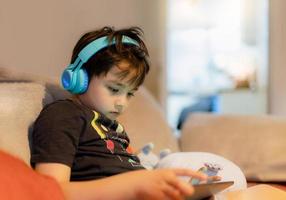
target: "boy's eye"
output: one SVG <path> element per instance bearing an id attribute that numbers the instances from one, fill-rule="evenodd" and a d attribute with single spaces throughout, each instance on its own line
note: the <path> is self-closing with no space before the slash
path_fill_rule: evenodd
<path id="1" fill-rule="evenodd" d="M 133 97 L 134 95 L 134 93 L 132 92 L 130 92 L 126 95 L 129 97 Z"/>
<path id="2" fill-rule="evenodd" d="M 114 93 L 114 94 L 119 92 L 119 89 L 114 88 L 112 87 L 108 87 L 108 90 L 113 93 Z"/>

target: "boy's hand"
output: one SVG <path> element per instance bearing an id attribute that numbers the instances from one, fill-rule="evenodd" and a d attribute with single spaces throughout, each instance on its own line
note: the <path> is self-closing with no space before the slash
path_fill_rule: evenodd
<path id="1" fill-rule="evenodd" d="M 160 169 L 156 170 L 142 170 L 126 173 L 121 177 L 125 176 L 125 186 L 127 183 L 130 187 L 130 191 L 134 190 L 134 196 L 136 200 L 183 200 L 187 196 L 193 195 L 194 190 L 191 184 L 185 182 L 179 179 L 178 176 L 190 176 L 195 177 L 202 180 L 207 180 L 207 176 L 201 173 L 196 172 L 188 169 Z M 126 176 L 128 173 L 128 179 Z"/>
<path id="2" fill-rule="evenodd" d="M 210 176 L 207 178 L 207 182 L 214 182 L 221 181 L 221 177 L 216 175 L 217 176 Z"/>

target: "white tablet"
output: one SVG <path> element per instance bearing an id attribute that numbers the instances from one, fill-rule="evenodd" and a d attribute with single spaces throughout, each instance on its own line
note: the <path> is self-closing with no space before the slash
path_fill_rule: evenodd
<path id="1" fill-rule="evenodd" d="M 228 181 L 224 182 L 220 182 L 206 183 L 194 185 L 193 186 L 195 190 L 194 194 L 191 196 L 186 198 L 186 200 L 201 200 L 205 198 L 211 197 L 211 196 L 216 194 L 219 192 L 220 192 L 234 184 L 234 182 L 232 181 Z"/>

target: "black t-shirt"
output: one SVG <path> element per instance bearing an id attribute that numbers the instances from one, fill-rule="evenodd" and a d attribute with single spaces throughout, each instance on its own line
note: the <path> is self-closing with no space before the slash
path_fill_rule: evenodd
<path id="1" fill-rule="evenodd" d="M 133 170 L 143 169 L 137 156 L 128 151 L 129 139 L 127 135 L 120 124 L 107 118 L 101 114 L 71 100 L 67 99 L 57 101 L 44 107 L 40 114 L 35 122 L 32 134 L 30 138 L 31 156 L 31 165 L 33 166 L 37 163 L 61 163 L 71 167 L 71 181 L 92 180 L 109 176 Z"/>

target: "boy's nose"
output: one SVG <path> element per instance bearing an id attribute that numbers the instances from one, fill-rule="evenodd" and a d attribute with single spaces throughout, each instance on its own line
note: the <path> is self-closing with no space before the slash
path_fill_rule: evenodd
<path id="1" fill-rule="evenodd" d="M 118 112 L 122 112 L 126 105 L 127 104 L 127 100 L 126 99 L 122 97 L 123 98 L 118 98 L 115 102 L 115 108 Z"/>
<path id="2" fill-rule="evenodd" d="M 115 105 L 115 109 L 120 113 L 122 113 L 124 108 L 124 106 L 122 105 Z"/>

